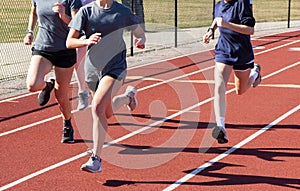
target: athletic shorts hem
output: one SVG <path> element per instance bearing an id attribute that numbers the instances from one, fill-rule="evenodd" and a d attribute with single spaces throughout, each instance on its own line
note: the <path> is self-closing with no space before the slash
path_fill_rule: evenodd
<path id="1" fill-rule="evenodd" d="M 77 58 L 76 49 L 69 49 L 55 52 L 51 52 L 39 50 L 36 50 L 33 46 L 32 51 L 32 56 L 37 55 L 39 55 L 49 60 L 54 66 L 62 68 L 69 68 L 75 65 L 77 60 Z"/>
<path id="2" fill-rule="evenodd" d="M 233 70 L 238 70 L 243 71 L 254 68 L 254 61 L 251 61 L 246 64 L 239 64 L 233 63 L 229 63 L 225 61 L 220 60 L 219 62 L 219 60 L 215 60 L 215 62 L 223 63 L 230 66 L 233 66 Z"/>

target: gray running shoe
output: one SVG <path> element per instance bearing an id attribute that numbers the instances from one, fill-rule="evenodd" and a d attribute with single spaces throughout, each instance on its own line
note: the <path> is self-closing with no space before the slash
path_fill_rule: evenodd
<path id="1" fill-rule="evenodd" d="M 86 163 L 81 166 L 81 170 L 89 172 L 93 172 L 93 173 L 97 172 L 101 172 L 102 170 L 102 160 L 97 156 L 92 153 L 89 159 Z"/>
<path id="2" fill-rule="evenodd" d="M 213 129 L 212 133 L 212 137 L 216 139 L 217 140 L 219 144 L 223 144 L 228 143 L 228 138 L 227 138 L 225 129 L 219 126 L 215 126 Z"/>
<path id="3" fill-rule="evenodd" d="M 70 120 L 66 121 L 64 121 L 63 132 L 62 138 L 61 142 L 64 143 L 74 143 L 74 131 Z"/>
<path id="4" fill-rule="evenodd" d="M 46 83 L 46 87 L 39 93 L 38 98 L 38 104 L 41 106 L 43 106 L 47 104 L 50 99 L 51 92 L 54 88 L 55 84 L 55 80 L 54 78 L 50 78 L 44 83 Z"/>
<path id="5" fill-rule="evenodd" d="M 260 78 L 262 78 L 260 72 L 261 72 L 261 68 L 259 64 L 255 64 L 254 67 L 255 70 L 258 74 L 257 78 L 255 80 L 252 85 L 253 87 L 254 88 L 258 86 L 261 82 L 262 79 Z"/>
<path id="6" fill-rule="evenodd" d="M 88 107 L 89 103 L 89 92 L 85 90 L 83 91 L 78 94 L 79 100 L 77 109 L 79 110 L 83 110 Z"/>
<path id="7" fill-rule="evenodd" d="M 132 86 L 128 86 L 125 92 L 126 96 L 129 97 L 130 101 L 128 105 L 126 105 L 129 110 L 132 111 L 137 107 L 138 103 L 136 96 L 137 92 L 136 88 Z"/>

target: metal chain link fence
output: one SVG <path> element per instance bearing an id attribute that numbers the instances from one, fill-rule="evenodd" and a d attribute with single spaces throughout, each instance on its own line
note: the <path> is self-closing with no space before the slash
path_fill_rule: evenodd
<path id="1" fill-rule="evenodd" d="M 0 25 L 0 81 L 11 80 L 20 77 L 25 77 L 26 75 L 31 55 L 30 47 L 23 45 L 23 40 L 27 26 L 29 14 L 31 6 L 31 1 L 29 0 L 7 1 L 1 0 Z M 126 0 L 129 1 L 136 1 L 143 4 L 146 33 L 158 33 L 162 31 L 169 31 L 172 37 L 177 29 L 181 29 L 203 27 L 207 26 L 211 23 L 212 19 L 213 3 L 216 1 L 210 0 Z M 253 0 L 254 15 L 257 21 L 257 22 L 276 21 L 287 21 L 289 2 L 291 2 L 290 10 L 291 20 L 300 20 L 300 0 Z M 174 44 L 175 38 L 171 38 L 167 39 L 162 39 L 159 45 L 173 46 Z M 175 18 L 175 7 L 177 7 L 177 21 Z M 175 20 L 178 26 L 175 28 Z M 128 42 L 129 37 L 126 37 Z M 35 33 L 37 30 L 36 26 Z"/>
<path id="2" fill-rule="evenodd" d="M 13 79 L 21 76 L 25 76 L 27 71 L 30 58 L 30 47 L 23 46 L 23 39 L 25 35 L 25 31 L 27 27 L 29 12 L 31 5 L 30 1 L 26 0 L 14 1 L 7 1 L 1 0 L 0 25 L 0 81 Z"/>

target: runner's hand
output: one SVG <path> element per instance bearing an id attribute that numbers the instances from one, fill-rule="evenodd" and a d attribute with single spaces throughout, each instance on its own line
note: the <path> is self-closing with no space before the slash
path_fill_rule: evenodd
<path id="1" fill-rule="evenodd" d="M 65 6 L 60 2 L 56 2 L 58 3 L 55 3 L 53 8 L 52 9 L 54 12 L 59 14 L 60 18 L 64 17 L 65 15 Z"/>
<path id="2" fill-rule="evenodd" d="M 101 40 L 101 33 L 96 33 L 92 34 L 89 38 L 84 41 L 86 41 L 86 45 L 89 46 L 96 44 Z"/>
<path id="3" fill-rule="evenodd" d="M 24 38 L 24 44 L 27 45 L 31 45 L 33 40 L 33 34 L 31 33 L 27 33 L 25 37 Z"/>
<path id="4" fill-rule="evenodd" d="M 142 38 L 136 38 L 134 41 L 134 43 L 137 48 L 144 49 L 145 47 L 145 40 Z"/>

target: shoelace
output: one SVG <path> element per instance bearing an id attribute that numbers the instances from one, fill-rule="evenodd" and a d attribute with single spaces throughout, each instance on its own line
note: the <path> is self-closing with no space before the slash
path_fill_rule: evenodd
<path id="1" fill-rule="evenodd" d="M 93 160 L 91 161 L 99 160 L 97 161 L 101 162 L 101 158 L 96 155 L 95 154 L 93 150 L 93 149 L 88 148 L 87 151 L 87 156 Z"/>
<path id="2" fill-rule="evenodd" d="M 129 97 L 129 101 L 130 100 L 128 105 L 132 105 L 131 104 L 134 98 L 135 94 L 135 93 L 131 91 L 127 93 L 127 97 Z"/>
<path id="3" fill-rule="evenodd" d="M 92 157 L 90 156 L 94 157 L 95 155 L 93 151 L 93 149 L 89 148 L 87 150 L 87 156 Z"/>
<path id="4" fill-rule="evenodd" d="M 88 148 L 87 151 L 87 156 L 91 157 L 94 161 L 95 160 L 101 161 L 100 157 L 99 157 L 96 155 L 95 154 L 93 150 L 93 149 Z"/>

